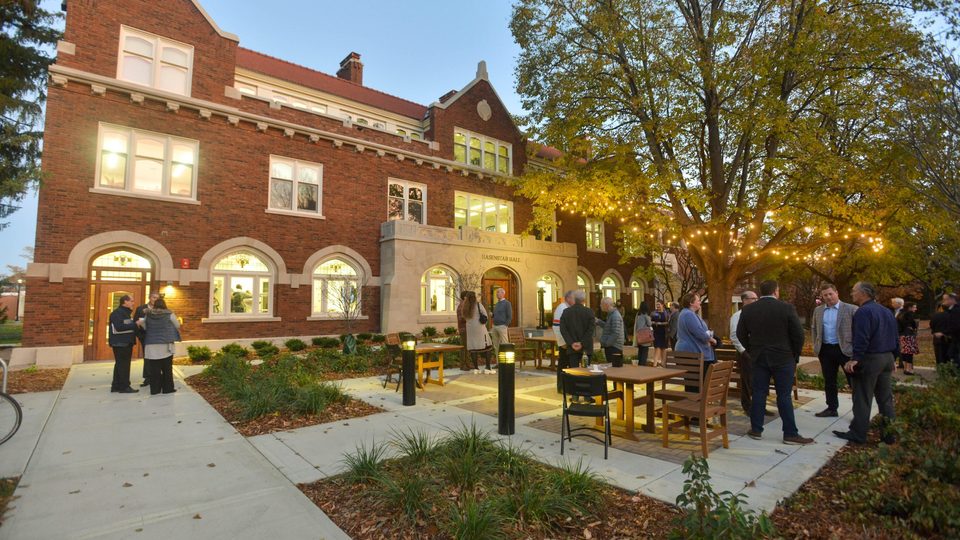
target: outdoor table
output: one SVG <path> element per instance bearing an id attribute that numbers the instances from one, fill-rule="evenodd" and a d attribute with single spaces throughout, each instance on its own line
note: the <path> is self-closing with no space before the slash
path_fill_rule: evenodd
<path id="1" fill-rule="evenodd" d="M 442 353 L 459 351 L 462 356 L 464 350 L 464 346 L 451 344 L 437 343 L 418 343 L 415 348 L 417 363 L 417 386 L 422 389 L 426 383 L 433 382 L 442 386 L 444 385 L 443 378 L 443 364 Z M 437 367 L 439 375 L 437 380 L 430 381 L 429 370 Z M 428 371 L 424 379 L 424 370 Z"/>
<path id="2" fill-rule="evenodd" d="M 554 350 L 557 348 L 557 339 L 552 330 L 548 330 L 541 336 L 525 337 L 526 342 L 532 342 L 536 343 L 535 362 L 535 368 L 541 369 L 555 370 Z M 543 367 L 543 358 L 544 350 L 548 345 L 550 349 L 550 363 L 549 367 Z"/>
<path id="3" fill-rule="evenodd" d="M 664 380 L 684 374 L 685 370 L 630 365 L 621 367 L 609 367 L 598 372 L 592 371 L 587 368 L 567 368 L 565 372 L 578 375 L 594 375 L 600 373 L 604 373 L 609 381 L 614 382 L 616 389 L 623 389 L 623 398 L 617 403 L 617 425 L 623 424 L 623 431 L 616 434 L 631 440 L 638 440 L 634 434 L 635 428 L 634 406 L 643 400 L 646 404 L 646 422 L 643 426 L 643 430 L 649 433 L 656 433 L 655 414 L 654 386 L 656 382 Z M 634 386 L 646 384 L 646 394 L 642 400 L 636 400 L 634 394 Z"/>

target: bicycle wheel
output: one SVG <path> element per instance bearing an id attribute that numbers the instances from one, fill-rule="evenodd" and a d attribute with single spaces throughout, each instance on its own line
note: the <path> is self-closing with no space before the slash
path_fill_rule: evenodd
<path id="1" fill-rule="evenodd" d="M 0 393 L 0 444 L 2 444 L 12 437 L 20 427 L 22 420 L 22 411 L 18 402 L 8 394 Z"/>

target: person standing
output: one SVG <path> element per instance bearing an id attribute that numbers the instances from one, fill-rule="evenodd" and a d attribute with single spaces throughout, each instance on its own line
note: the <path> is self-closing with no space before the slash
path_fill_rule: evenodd
<path id="1" fill-rule="evenodd" d="M 466 321 L 462 315 L 462 307 L 468 292 L 464 290 L 459 293 L 459 302 L 455 310 L 456 314 L 458 333 L 460 337 L 460 344 L 466 347 L 467 342 Z M 460 369 L 467 372 L 470 368 L 468 355 L 462 355 Z"/>
<path id="2" fill-rule="evenodd" d="M 876 397 L 880 413 L 887 423 L 893 420 L 895 415 L 891 382 L 895 364 L 894 355 L 898 348 L 897 323 L 891 311 L 876 302 L 876 289 L 868 282 L 859 282 L 854 285 L 851 295 L 854 302 L 860 306 L 853 317 L 853 351 L 851 359 L 844 365 L 844 370 L 850 375 L 853 392 L 853 418 L 848 431 L 833 431 L 838 438 L 861 444 L 866 442 L 872 401 Z M 882 433 L 881 439 L 889 445 L 896 441 L 891 433 Z"/>
<path id="3" fill-rule="evenodd" d="M 764 426 L 765 406 L 771 377 L 774 381 L 777 405 L 783 428 L 783 440 L 784 444 L 803 445 L 812 444 L 814 440 L 800 435 L 796 424 L 791 393 L 795 377 L 795 371 L 802 349 L 804 338 L 804 332 L 795 307 L 779 299 L 779 286 L 775 280 L 767 280 L 760 284 L 761 298 L 744 308 L 736 330 L 737 337 L 753 361 L 752 378 L 751 428 L 747 435 L 754 439 L 761 439 Z"/>
<path id="4" fill-rule="evenodd" d="M 667 337 L 669 338 L 669 345 L 671 349 L 675 349 L 677 340 L 678 331 L 679 315 L 681 308 L 679 303 L 675 302 L 670 302 L 670 313 L 668 323 Z"/>
<path id="5" fill-rule="evenodd" d="M 137 325 L 135 333 L 142 349 L 145 347 L 144 340 L 145 333 L 139 322 L 144 316 L 145 310 L 152 308 L 154 304 L 161 296 L 156 291 L 150 293 L 148 303 L 138 306 L 135 311 L 133 317 L 134 321 Z M 144 355 L 142 374 L 143 382 L 139 385 L 142 387 L 149 385 L 148 364 Z"/>
<path id="6" fill-rule="evenodd" d="M 148 375 L 151 395 L 155 395 L 160 393 L 167 394 L 175 392 L 172 371 L 172 362 L 175 349 L 175 342 L 182 340 L 179 332 L 180 324 L 174 313 L 168 309 L 166 303 L 161 297 L 154 301 L 152 308 L 146 310 L 138 324 L 145 330 L 144 343 L 144 362 L 149 366 Z"/>
<path id="7" fill-rule="evenodd" d="M 906 302 L 903 308 L 896 317 L 898 325 L 899 349 L 899 358 L 903 365 L 904 375 L 914 375 L 913 368 L 913 357 L 920 352 L 917 336 L 918 326 L 918 322 L 916 318 L 917 305 L 913 302 Z"/>
<path id="8" fill-rule="evenodd" d="M 461 305 L 460 315 L 466 322 L 466 333 L 467 339 L 465 345 L 473 362 L 474 369 L 479 371 L 478 356 L 483 354 L 486 365 L 485 371 L 489 372 L 491 368 L 490 364 L 492 344 L 486 325 L 487 314 L 485 309 L 477 299 L 475 291 L 467 291 L 465 298 Z"/>
<path id="9" fill-rule="evenodd" d="M 568 366 L 567 361 L 568 346 L 567 347 L 560 329 L 560 322 L 563 312 L 570 306 L 574 304 L 573 295 L 574 291 L 570 290 L 564 294 L 564 299 L 554 308 L 552 326 L 557 343 L 558 360 L 557 361 L 557 391 L 562 393 L 562 370 Z"/>
<path id="10" fill-rule="evenodd" d="M 945 310 L 945 306 L 942 302 L 938 307 L 937 312 L 931 317 L 930 324 L 930 329 L 932 336 L 936 365 L 950 361 L 949 357 L 950 337 L 949 338 L 950 313 Z"/>
<path id="11" fill-rule="evenodd" d="M 111 392 L 124 393 L 135 393 L 139 391 L 130 386 L 130 364 L 132 353 L 136 340 L 135 332 L 136 324 L 133 320 L 133 309 L 135 305 L 133 298 L 128 295 L 122 295 L 120 299 L 120 305 L 109 315 L 109 335 L 108 342 L 113 351 L 115 359 L 111 388 Z"/>
<path id="12" fill-rule="evenodd" d="M 623 352 L 623 348 L 625 340 L 623 319 L 612 298 L 608 297 L 603 297 L 601 301 L 601 309 L 608 314 L 606 321 L 600 319 L 596 319 L 596 324 L 602 327 L 602 333 L 600 339 L 600 343 L 603 348 L 606 360 L 614 367 L 622 367 L 624 357 Z"/>
<path id="13" fill-rule="evenodd" d="M 662 302 L 657 302 L 655 306 L 655 311 L 651 316 L 654 339 L 653 345 L 654 351 L 653 366 L 662 366 L 665 361 L 668 344 L 667 334 L 669 323 L 669 314 L 664 310 L 664 306 Z"/>
<path id="14" fill-rule="evenodd" d="M 838 391 L 838 372 L 851 357 L 853 348 L 852 335 L 852 319 L 858 307 L 840 301 L 836 287 L 831 284 L 823 284 L 820 291 L 822 302 L 815 310 L 813 316 L 812 332 L 813 350 L 819 359 L 824 380 L 824 389 L 826 396 L 826 409 L 815 414 L 818 417 L 837 417 L 839 404 Z"/>
<path id="15" fill-rule="evenodd" d="M 952 362 L 960 367 L 960 305 L 958 305 L 958 296 L 954 293 L 945 293 L 942 297 L 941 304 L 943 311 L 946 315 L 943 320 L 943 326 L 942 331 L 934 334 L 935 338 L 940 338 L 943 343 L 943 347 L 945 354 L 945 362 Z"/>
<path id="16" fill-rule="evenodd" d="M 655 328 L 653 325 L 653 320 L 649 314 L 649 309 L 646 302 L 641 302 L 637 316 L 636 315 L 633 336 L 636 341 L 637 332 L 642 329 L 649 329 L 654 335 L 655 340 Z M 638 353 L 638 365 L 642 366 L 647 365 L 648 355 L 649 355 L 650 343 L 642 343 L 637 342 L 636 345 Z M 654 365 L 657 365 L 656 358 L 656 354 L 654 360 Z M 659 302 L 657 305 L 660 306 Z"/>
<path id="17" fill-rule="evenodd" d="M 509 343 L 508 332 L 508 328 L 512 322 L 512 304 L 505 298 L 506 292 L 504 288 L 497 288 L 495 292 L 498 302 L 494 305 L 493 312 L 493 326 L 492 330 L 494 354 L 499 354 L 499 348 L 501 343 Z"/>
<path id="18" fill-rule="evenodd" d="M 567 367 L 574 368 L 582 366 L 583 354 L 587 356 L 588 362 L 592 359 L 593 351 L 593 338 L 596 325 L 594 312 L 584 305 L 586 294 L 583 290 L 575 290 L 573 294 L 574 304 L 564 310 L 560 319 L 560 328 L 564 341 L 567 345 Z"/>
<path id="19" fill-rule="evenodd" d="M 737 364 L 740 374 L 740 385 L 739 383 L 741 405 L 744 411 L 749 415 L 751 408 L 751 379 L 752 365 L 750 357 L 745 348 L 736 336 L 736 332 L 742 312 L 743 308 L 756 301 L 758 297 L 756 293 L 752 291 L 745 291 L 741 293 L 742 308 L 731 316 L 730 323 L 730 338 L 737 352 Z"/>
<path id="20" fill-rule="evenodd" d="M 716 360 L 712 347 L 717 343 L 705 322 L 699 315 L 701 307 L 701 299 L 699 295 L 691 292 L 685 295 L 681 300 L 683 308 L 678 317 L 677 334 L 677 340 L 674 350 L 684 352 L 702 353 L 705 366 L 703 372 L 706 373 L 707 367 Z"/>
<path id="21" fill-rule="evenodd" d="M 904 299 L 897 297 L 895 297 L 890 300 L 890 309 L 892 310 L 895 320 L 898 319 L 903 308 L 904 304 Z M 894 356 L 897 366 L 900 370 L 904 368 L 902 359 L 900 357 L 900 352 L 898 351 L 894 353 Z"/>

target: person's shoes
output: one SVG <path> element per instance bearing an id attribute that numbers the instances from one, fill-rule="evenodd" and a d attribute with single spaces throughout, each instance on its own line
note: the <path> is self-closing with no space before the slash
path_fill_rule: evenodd
<path id="1" fill-rule="evenodd" d="M 785 444 L 792 445 L 807 445 L 815 443 L 814 439 L 801 436 L 799 435 L 784 436 L 783 441 Z"/>
<path id="2" fill-rule="evenodd" d="M 838 417 L 838 412 L 833 409 L 828 408 L 824 410 L 815 414 L 816 417 Z"/>
<path id="3" fill-rule="evenodd" d="M 747 432 L 747 436 L 755 440 L 761 440 L 762 438 L 762 434 L 763 433 L 751 430 Z"/>
<path id="4" fill-rule="evenodd" d="M 142 383 L 141 382 L 140 387 L 144 387 L 149 386 L 150 382 L 149 383 L 149 379 L 144 379 Z"/>
<path id="5" fill-rule="evenodd" d="M 158 391 L 151 391 L 150 394 L 151 396 L 160 394 L 162 392 Z"/>
<path id="6" fill-rule="evenodd" d="M 164 391 L 161 393 L 166 394 L 171 394 L 176 392 L 177 390 L 178 389 L 173 389 L 168 391 Z"/>
<path id="7" fill-rule="evenodd" d="M 137 389 L 135 389 L 131 387 L 127 387 L 127 388 L 119 390 L 115 390 L 116 392 L 121 393 L 137 393 L 140 391 Z"/>
<path id="8" fill-rule="evenodd" d="M 770 417 L 772 417 L 776 415 L 776 413 L 767 409 L 764 410 L 764 415 Z"/>
<path id="9" fill-rule="evenodd" d="M 842 431 L 834 430 L 833 433 L 835 436 L 841 439 L 846 440 L 854 444 L 864 444 L 865 441 L 861 441 L 857 439 L 853 436 L 851 432 L 847 431 L 846 432 Z"/>

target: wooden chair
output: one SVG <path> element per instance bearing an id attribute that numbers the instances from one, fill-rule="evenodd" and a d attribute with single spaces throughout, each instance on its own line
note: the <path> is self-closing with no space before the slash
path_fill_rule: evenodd
<path id="1" fill-rule="evenodd" d="M 536 353 L 536 348 L 526 344 L 526 339 L 522 328 L 518 327 L 507 327 L 508 339 L 515 347 L 515 360 L 522 368 L 527 360 L 535 361 Z"/>
<path id="2" fill-rule="evenodd" d="M 718 436 L 722 437 L 723 448 L 729 448 L 727 424 L 727 400 L 730 378 L 732 374 L 734 362 L 719 361 L 709 367 L 699 399 L 695 400 L 687 399 L 670 404 L 664 403 L 664 419 L 670 414 L 681 416 L 683 420 L 686 440 L 690 438 L 690 417 L 697 417 L 699 430 L 696 435 L 700 439 L 703 458 L 708 458 L 708 441 Z M 663 447 L 668 448 L 671 426 L 665 421 L 663 427 Z M 720 422 L 712 431 L 709 420 L 719 416 Z"/>
<path id="3" fill-rule="evenodd" d="M 383 383 L 383 388 L 386 388 L 387 384 L 391 382 L 394 372 L 397 377 L 397 384 L 395 392 L 399 390 L 402 378 L 402 360 L 400 347 L 401 345 L 400 338 L 398 333 L 386 334 L 385 344 L 386 350 L 389 357 L 390 365 L 387 374 Z"/>
<path id="4" fill-rule="evenodd" d="M 608 446 L 612 444 L 611 423 L 609 409 L 609 399 L 606 375 L 601 373 L 597 375 L 578 375 L 562 372 L 562 387 L 563 393 L 561 435 L 561 456 L 564 452 L 564 440 L 572 441 L 572 437 L 588 437 L 601 442 L 601 440 L 593 434 L 594 428 L 590 426 L 581 427 L 570 429 L 569 416 L 590 417 L 603 420 L 604 434 L 603 442 L 604 446 L 604 459 L 608 458 Z M 590 402 L 570 402 L 567 397 L 588 398 Z"/>
<path id="5" fill-rule="evenodd" d="M 671 369 L 684 369 L 685 373 L 679 376 L 664 380 L 660 389 L 654 391 L 654 398 L 664 401 L 676 401 L 688 399 L 699 399 L 701 383 L 703 379 L 703 359 L 701 353 L 668 351 L 665 358 L 664 367 Z M 668 384 L 684 386 L 683 390 L 666 388 Z"/>
<path id="6" fill-rule="evenodd" d="M 731 386 L 730 390 L 734 392 L 739 396 L 743 391 L 743 386 L 744 384 L 741 378 L 740 367 L 739 363 L 737 362 L 738 354 L 735 348 L 727 348 L 717 348 L 714 352 L 717 361 L 728 361 L 733 362 L 733 368 L 730 381 Z"/>

